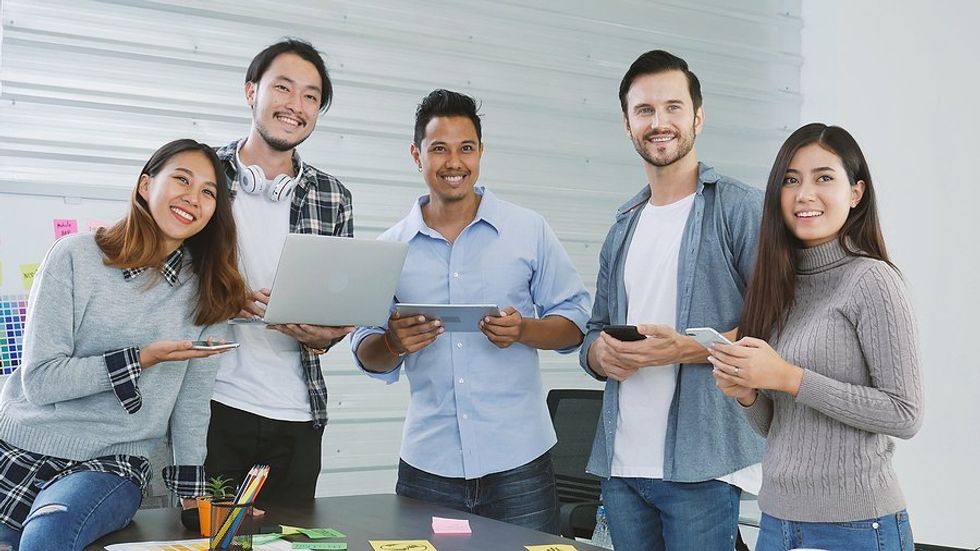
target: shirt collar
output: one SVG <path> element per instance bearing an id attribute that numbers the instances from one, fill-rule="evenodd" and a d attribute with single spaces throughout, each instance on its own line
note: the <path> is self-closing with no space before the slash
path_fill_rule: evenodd
<path id="1" fill-rule="evenodd" d="M 469 225 L 482 221 L 486 223 L 499 232 L 501 220 L 499 201 L 491 191 L 482 186 L 474 186 L 474 192 L 482 197 L 478 210 L 474 219 Z M 421 211 L 422 207 L 430 201 L 430 195 L 426 194 L 419 197 L 413 206 L 406 220 L 404 237 L 410 239 L 419 233 L 431 236 L 436 234 L 425 222 Z"/>
<path id="2" fill-rule="evenodd" d="M 715 184 L 720 180 L 720 176 L 714 168 L 699 161 L 698 166 L 699 171 L 695 194 L 700 196 L 706 184 Z M 645 185 L 643 189 L 632 198 L 621 206 L 617 211 L 618 218 L 649 201 L 651 194 L 649 185 Z"/>
<path id="3" fill-rule="evenodd" d="M 180 247 L 170 253 L 162 264 L 159 269 L 163 277 L 172 288 L 178 283 L 178 276 L 182 266 L 183 252 L 183 247 Z M 151 268 L 149 267 L 140 267 L 142 268 L 123 269 L 123 276 L 126 281 L 132 280 Z"/>

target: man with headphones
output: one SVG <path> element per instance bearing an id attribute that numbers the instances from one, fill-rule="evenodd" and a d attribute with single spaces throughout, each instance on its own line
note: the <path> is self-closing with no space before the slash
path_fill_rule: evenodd
<path id="1" fill-rule="evenodd" d="M 286 39 L 263 50 L 250 63 L 243 92 L 253 115 L 249 136 L 218 149 L 231 189 L 233 210 L 238 229 L 241 271 L 254 295 L 242 315 L 261 316 L 268 301 L 282 245 L 288 232 L 353 237 L 351 193 L 335 178 L 302 161 L 295 148 L 310 136 L 320 115 L 327 109 L 332 98 L 332 86 L 320 52 L 307 42 Z M 209 476 L 226 476 L 240 482 L 254 464 L 270 464 L 270 475 L 259 497 L 260 503 L 313 497 L 321 462 L 321 442 L 326 416 L 327 391 L 318 358 L 354 328 L 289 325 L 233 325 L 234 337 L 243 346 L 220 365 L 212 401 L 206 468 Z"/>

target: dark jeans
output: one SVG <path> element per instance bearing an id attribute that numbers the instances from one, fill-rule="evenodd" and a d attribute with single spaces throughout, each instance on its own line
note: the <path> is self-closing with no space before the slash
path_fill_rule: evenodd
<path id="1" fill-rule="evenodd" d="M 432 503 L 552 534 L 558 534 L 558 503 L 551 454 L 547 453 L 522 466 L 503 472 L 490 474 L 477 479 L 447 478 L 424 472 L 400 460 L 396 494 Z"/>
<path id="2" fill-rule="evenodd" d="M 257 500 L 257 506 L 262 507 L 275 502 L 313 499 L 321 466 L 321 447 L 323 428 L 314 429 L 312 421 L 306 422 L 283 421 L 266 418 L 211 401 L 211 417 L 207 440 L 208 451 L 205 467 L 208 477 L 220 476 L 233 478 L 237 488 L 254 464 L 266 464 L 270 466 L 270 473 Z"/>
<path id="3" fill-rule="evenodd" d="M 716 480 L 695 483 L 680 483 L 654 479 L 612 477 L 602 481 L 602 497 L 606 510 L 613 547 L 629 551 L 679 551 L 732 550 L 735 546 L 741 489 Z"/>

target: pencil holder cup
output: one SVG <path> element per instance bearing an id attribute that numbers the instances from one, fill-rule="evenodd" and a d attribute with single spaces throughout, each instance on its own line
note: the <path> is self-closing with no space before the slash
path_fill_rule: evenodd
<path id="1" fill-rule="evenodd" d="M 252 549 L 252 535 L 257 532 L 253 516 L 253 506 L 249 504 L 237 504 L 233 502 L 211 502 L 211 530 L 209 550 L 236 551 Z"/>

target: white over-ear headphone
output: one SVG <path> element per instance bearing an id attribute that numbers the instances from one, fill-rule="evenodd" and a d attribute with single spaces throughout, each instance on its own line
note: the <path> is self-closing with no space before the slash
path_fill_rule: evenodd
<path id="1" fill-rule="evenodd" d="M 295 177 L 284 174 L 280 174 L 270 181 L 266 177 L 261 167 L 257 165 L 245 165 L 240 159 L 240 149 L 246 140 L 241 140 L 236 149 L 236 160 L 238 167 L 238 179 L 240 187 L 244 192 L 251 194 L 265 194 L 271 201 L 280 201 L 288 197 L 299 182 L 303 168 L 303 164 L 297 153 L 294 150 L 294 158 L 300 170 Z"/>

